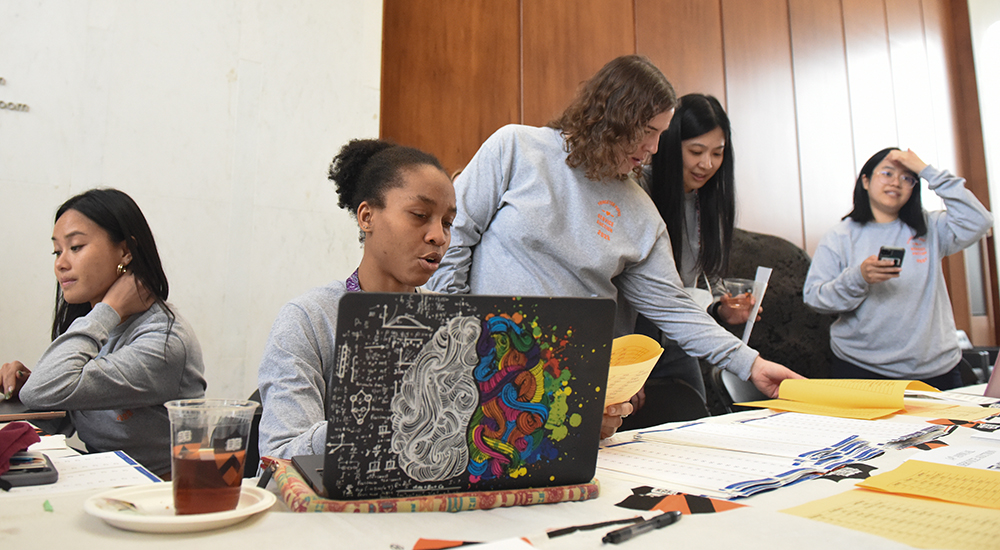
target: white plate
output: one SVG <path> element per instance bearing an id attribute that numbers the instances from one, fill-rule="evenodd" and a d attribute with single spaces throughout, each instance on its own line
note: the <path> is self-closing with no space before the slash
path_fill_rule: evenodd
<path id="1" fill-rule="evenodd" d="M 253 515 L 268 509 L 276 500 L 274 493 L 252 486 L 243 486 L 236 510 L 201 514 L 175 515 L 173 504 L 172 483 L 166 482 L 115 489 L 88 498 L 83 505 L 87 513 L 102 519 L 113 526 L 125 530 L 156 533 L 178 533 L 204 531 L 228 526 L 244 520 Z M 139 511 L 118 509 L 106 502 L 108 498 L 131 502 L 137 507 Z"/>

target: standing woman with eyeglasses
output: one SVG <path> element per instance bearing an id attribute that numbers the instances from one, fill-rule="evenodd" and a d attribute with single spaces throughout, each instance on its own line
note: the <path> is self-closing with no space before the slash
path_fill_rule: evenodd
<path id="1" fill-rule="evenodd" d="M 964 179 L 924 163 L 913 151 L 887 147 L 870 158 L 861 170 L 854 190 L 854 209 L 820 241 L 804 284 L 804 301 L 817 312 L 839 314 L 831 329 L 831 346 L 835 356 L 831 371 L 832 378 L 917 379 L 943 390 L 962 385 L 958 368 L 962 357 L 940 260 L 977 242 L 992 227 L 993 217 L 966 187 Z M 930 189 L 943 199 L 947 211 L 925 212 L 921 206 L 919 178 L 927 179 Z M 895 268 L 893 260 L 878 258 L 881 246 L 905 249 L 902 265 Z"/>

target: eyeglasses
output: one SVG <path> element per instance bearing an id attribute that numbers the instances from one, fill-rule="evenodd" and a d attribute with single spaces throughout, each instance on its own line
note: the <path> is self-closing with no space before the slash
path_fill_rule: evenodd
<path id="1" fill-rule="evenodd" d="M 898 180 L 912 188 L 916 186 L 919 182 L 919 179 L 907 173 L 900 173 L 898 176 Z M 897 177 L 894 171 L 886 169 L 877 172 L 877 175 L 884 181 L 889 181 Z"/>

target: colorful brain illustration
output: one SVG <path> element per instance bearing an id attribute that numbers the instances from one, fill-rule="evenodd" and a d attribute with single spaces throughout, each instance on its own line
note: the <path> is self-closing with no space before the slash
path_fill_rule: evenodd
<path id="1" fill-rule="evenodd" d="M 567 411 L 566 398 L 571 392 L 568 382 L 571 378 L 569 370 L 559 368 L 558 347 L 542 338 L 541 330 L 535 323 L 528 330 L 520 320 L 520 315 L 510 316 L 492 316 L 484 321 L 476 349 L 479 361 L 472 374 L 479 389 L 479 407 L 472 415 L 467 436 L 469 451 L 469 475 L 472 482 L 504 477 L 517 477 L 526 473 L 528 465 L 540 460 L 552 460 L 559 455 L 551 441 L 561 439 L 567 435 Z"/>

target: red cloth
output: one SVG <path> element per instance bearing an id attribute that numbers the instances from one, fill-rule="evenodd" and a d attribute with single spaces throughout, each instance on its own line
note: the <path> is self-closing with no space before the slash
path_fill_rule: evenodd
<path id="1" fill-rule="evenodd" d="M 12 422 L 0 430 L 0 476 L 9 470 L 10 464 L 10 458 L 15 454 L 25 450 L 31 445 L 40 441 L 40 438 L 33 427 L 29 424 L 24 422 Z"/>

